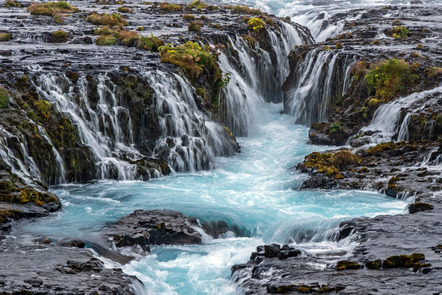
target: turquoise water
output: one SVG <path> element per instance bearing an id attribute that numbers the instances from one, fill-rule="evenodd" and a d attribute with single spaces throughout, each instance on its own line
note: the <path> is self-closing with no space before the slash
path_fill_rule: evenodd
<path id="1" fill-rule="evenodd" d="M 290 116 L 280 114 L 283 105 L 266 105 L 262 110 L 260 123 L 253 127 L 253 131 L 248 138 L 238 138 L 242 152 L 234 157 L 217 159 L 217 169 L 185 174 L 176 174 L 147 182 L 130 181 L 124 182 L 105 181 L 84 185 L 68 185 L 52 188 L 63 201 L 63 211 L 52 218 L 39 220 L 24 230 L 42 234 L 79 237 L 97 234 L 107 223 L 112 222 L 136 209 L 154 209 L 163 208 L 181 211 L 188 216 L 196 216 L 200 221 L 223 220 L 242 229 L 238 238 L 232 232 L 218 240 L 205 235 L 203 245 L 153 247 L 152 254 L 124 266 L 125 272 L 137 275 L 145 284 L 147 294 L 235 294 L 235 287 L 230 281 L 230 268 L 233 264 L 246 262 L 256 245 L 273 242 L 282 243 L 294 243 L 297 247 L 313 253 L 326 253 L 342 249 L 349 251 L 353 245 L 343 242 L 339 243 L 329 242 L 327 238 L 340 221 L 354 217 L 403 213 L 406 202 L 370 192 L 356 191 L 297 191 L 306 176 L 291 168 L 303 159 L 307 153 L 328 148 L 307 145 L 308 128 L 293 124 Z"/>

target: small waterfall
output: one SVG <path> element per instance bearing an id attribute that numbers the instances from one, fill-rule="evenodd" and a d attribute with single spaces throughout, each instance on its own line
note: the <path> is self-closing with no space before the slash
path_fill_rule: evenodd
<path id="1" fill-rule="evenodd" d="M 209 120 L 197 107 L 194 100 L 195 94 L 194 90 L 187 81 L 177 75 L 158 71 L 144 74 L 149 81 L 155 93 L 155 105 L 161 131 L 161 137 L 156 146 L 154 151 L 156 155 L 165 160 L 170 164 L 173 169 L 180 172 L 202 170 L 211 168 L 215 156 L 229 156 L 235 154 L 235 147 L 232 143 L 232 140 L 224 128 L 218 124 Z"/>
<path id="2" fill-rule="evenodd" d="M 372 143 L 377 143 L 386 142 L 394 140 L 398 141 L 409 140 L 409 130 L 408 130 L 412 114 L 425 109 L 432 100 L 437 100 L 442 93 L 442 85 L 431 90 L 413 93 L 388 103 L 384 104 L 377 109 L 370 124 L 366 127 L 362 128 L 362 132 L 370 131 L 373 134 L 370 139 Z"/>
<path id="3" fill-rule="evenodd" d="M 284 107 L 285 111 L 293 115 L 297 123 L 308 125 L 326 120 L 331 106 L 347 89 L 349 84 L 349 67 L 356 57 L 342 54 L 333 50 L 322 50 L 322 48 L 316 48 L 308 53 L 294 68 L 296 70 L 293 76 L 288 78 L 284 85 Z"/>
<path id="4" fill-rule="evenodd" d="M 58 111 L 69 115 L 73 122 L 77 127 L 83 143 L 89 147 L 95 157 L 96 163 L 96 177 L 100 179 L 111 178 L 115 178 L 122 180 L 135 179 L 136 175 L 136 165 L 121 160 L 113 155 L 124 154 L 130 158 L 135 160 L 141 157 L 138 151 L 133 147 L 125 144 L 133 144 L 131 124 L 127 109 L 117 105 L 115 94 L 115 86 L 108 77 L 101 75 L 98 78 L 97 93 L 98 99 L 97 103 L 91 102 L 89 96 L 91 91 L 88 87 L 86 78 L 81 76 L 76 87 L 66 76 L 57 76 L 44 74 L 38 76 L 38 81 L 36 86 L 37 90 L 41 97 L 55 105 Z M 122 112 L 127 121 L 123 124 L 120 119 Z"/>
<path id="5" fill-rule="evenodd" d="M 233 52 L 237 53 L 237 58 L 223 54 L 219 56 L 220 69 L 225 73 L 230 73 L 230 81 L 226 88 L 222 91 L 219 109 L 219 116 L 232 131 L 236 136 L 247 136 L 249 129 L 259 116 L 259 109 L 263 102 L 281 102 L 283 95 L 281 87 L 285 79 L 289 73 L 289 67 L 288 56 L 291 50 L 297 45 L 308 43 L 314 43 L 308 31 L 300 27 L 299 28 L 281 21 L 279 25 L 281 32 L 273 31 L 268 31 L 272 47 L 272 52 L 268 52 L 262 49 L 257 42 L 254 49 L 244 40 L 237 36 L 228 38 Z M 272 62 L 272 55 L 275 60 Z"/>

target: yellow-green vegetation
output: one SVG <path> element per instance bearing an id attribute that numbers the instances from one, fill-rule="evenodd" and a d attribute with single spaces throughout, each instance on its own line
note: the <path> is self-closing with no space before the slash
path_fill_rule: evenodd
<path id="1" fill-rule="evenodd" d="M 343 46 L 342 42 L 337 42 L 334 49 L 341 49 Z"/>
<path id="2" fill-rule="evenodd" d="M 53 16 L 57 23 L 63 23 L 63 15 L 71 13 L 78 11 L 78 8 L 72 6 L 65 1 L 60 1 L 56 2 L 52 1 L 47 3 L 38 3 L 40 4 L 34 3 L 26 9 L 33 15 L 42 15 Z"/>
<path id="3" fill-rule="evenodd" d="M 232 9 L 234 12 L 243 13 L 249 14 L 251 11 L 250 7 L 237 5 Z"/>
<path id="4" fill-rule="evenodd" d="M 16 192 L 14 193 L 0 193 L 0 201 L 11 203 L 20 204 L 34 203 L 36 205 L 41 206 L 47 203 L 52 202 L 56 202 L 58 201 L 55 196 L 37 191 L 30 188 L 20 189 L 13 187 L 7 190 L 10 192 Z"/>
<path id="5" fill-rule="evenodd" d="M 254 17 L 250 19 L 247 22 L 249 30 L 256 31 L 258 31 L 265 28 L 265 21 L 259 18 Z"/>
<path id="6" fill-rule="evenodd" d="M 59 30 L 52 33 L 52 38 L 54 42 L 61 43 L 66 42 L 68 38 L 68 33 L 62 30 Z"/>
<path id="7" fill-rule="evenodd" d="M 117 40 L 116 37 L 108 35 L 102 35 L 98 37 L 95 42 L 97 46 L 98 45 L 101 46 L 105 46 L 116 45 Z"/>
<path id="8" fill-rule="evenodd" d="M 375 146 L 368 149 L 367 152 L 372 154 L 389 150 L 395 150 L 401 148 L 405 146 L 406 142 L 402 141 L 403 142 L 389 142 L 381 143 Z"/>
<path id="9" fill-rule="evenodd" d="M 191 81 L 195 81 L 198 76 L 202 73 L 204 69 L 213 70 L 215 71 L 214 80 L 218 80 L 221 76 L 221 71 L 215 59 L 215 55 L 211 51 L 210 47 L 205 45 L 201 46 L 195 42 L 188 41 L 184 44 L 176 46 L 169 44 L 159 47 L 161 62 L 173 64 L 182 69 L 187 78 Z"/>
<path id="10" fill-rule="evenodd" d="M 342 261 L 338 261 L 336 268 L 336 270 L 340 271 L 343 270 L 351 269 L 352 270 L 359 269 L 362 267 L 356 262 L 355 262 L 344 260 L 340 260 Z"/>
<path id="11" fill-rule="evenodd" d="M 91 13 L 85 20 L 89 22 L 96 25 L 115 26 L 124 26 L 128 25 L 127 21 L 121 15 L 116 13 L 109 14 L 103 13 L 104 14 L 95 13 Z"/>
<path id="12" fill-rule="evenodd" d="M 107 26 L 102 26 L 100 27 L 95 29 L 94 32 L 95 35 L 112 35 L 116 32 L 113 30 L 109 28 L 111 27 Z"/>
<path id="13" fill-rule="evenodd" d="M 13 219 L 17 217 L 21 212 L 17 210 L 11 209 L 3 209 L 5 210 L 0 210 L 0 225 L 1 223 L 5 223 L 7 222 L 11 219 Z"/>
<path id="14" fill-rule="evenodd" d="M 200 22 L 191 22 L 188 27 L 188 30 L 191 31 L 197 32 L 201 31 L 202 25 L 204 25 Z"/>
<path id="15" fill-rule="evenodd" d="M 160 47 L 164 45 L 164 41 L 152 35 L 150 37 L 140 36 L 140 38 L 138 41 L 137 46 L 138 48 L 153 51 L 158 52 Z"/>
<path id="16" fill-rule="evenodd" d="M 257 42 L 255 38 L 254 38 L 250 35 L 245 35 L 247 36 L 242 36 L 243 40 L 244 40 L 248 43 L 249 47 L 254 48 L 256 46 L 256 42 Z"/>
<path id="17" fill-rule="evenodd" d="M 187 20 L 191 20 L 195 19 L 195 15 L 191 14 L 184 14 L 183 17 L 183 19 Z"/>
<path id="18" fill-rule="evenodd" d="M 0 42 L 4 42 L 9 41 L 11 37 L 9 33 L 0 33 Z"/>
<path id="19" fill-rule="evenodd" d="M 301 167 L 306 168 L 312 168 L 317 169 L 318 173 L 324 173 L 330 176 L 336 176 L 339 172 L 339 171 L 351 166 L 361 163 L 362 159 L 358 156 L 346 150 L 342 150 L 334 153 L 324 153 L 314 152 L 306 156 L 304 161 L 301 165 Z M 336 178 L 340 179 L 342 175 Z"/>
<path id="20" fill-rule="evenodd" d="M 258 15 L 260 16 L 264 14 L 260 9 L 251 9 L 249 12 L 249 13 L 254 15 Z"/>
<path id="21" fill-rule="evenodd" d="M 369 71 L 365 78 L 366 81 L 369 87 L 375 91 L 375 97 L 383 101 L 381 102 L 387 102 L 411 86 L 418 80 L 419 76 L 415 74 L 416 70 L 415 68 L 404 60 L 394 59 L 383 61 L 377 64 L 375 68 Z"/>
<path id="22" fill-rule="evenodd" d="M 133 11 L 128 7 L 122 6 L 118 8 L 118 12 L 123 13 L 130 13 Z"/>
<path id="23" fill-rule="evenodd" d="M 38 100 L 33 102 L 34 106 L 37 110 L 44 118 L 49 119 L 52 107 L 50 103 L 48 101 L 42 100 Z"/>
<path id="24" fill-rule="evenodd" d="M 122 44 L 126 46 L 130 46 L 135 44 L 140 38 L 140 35 L 135 31 L 127 31 L 123 30 L 115 34 L 115 37 L 117 37 L 122 40 Z"/>
<path id="25" fill-rule="evenodd" d="M 201 1 L 197 0 L 193 1 L 190 5 L 189 3 L 188 7 L 197 9 L 199 10 L 204 9 L 209 7 L 209 5 Z"/>
<path id="26" fill-rule="evenodd" d="M 1 86 L 0 87 L 0 108 L 5 108 L 7 107 L 9 103 L 9 99 L 10 95 L 8 90 Z"/>
<path id="27" fill-rule="evenodd" d="M 426 76 L 431 79 L 441 74 L 442 74 L 442 68 L 434 66 L 435 67 L 430 67 L 425 69 L 424 72 L 425 76 Z"/>
<path id="28" fill-rule="evenodd" d="M 144 31 L 146 29 L 142 26 L 140 26 L 136 28 L 138 29 L 136 30 L 140 31 Z"/>
<path id="29" fill-rule="evenodd" d="M 333 133 L 339 131 L 341 131 L 343 129 L 339 123 L 333 123 L 330 128 L 330 132 Z"/>
<path id="30" fill-rule="evenodd" d="M 183 5 L 177 5 L 172 3 L 168 3 L 162 2 L 164 3 L 160 3 L 160 9 L 170 11 L 182 11 L 183 9 Z"/>
<path id="31" fill-rule="evenodd" d="M 395 38 L 399 39 L 408 37 L 409 31 L 409 29 L 404 26 L 398 26 L 394 28 L 393 28 L 392 32 L 392 36 Z"/>
<path id="32" fill-rule="evenodd" d="M 20 3 L 17 2 L 12 0 L 7 0 L 3 6 L 6 8 L 15 7 L 21 7 Z"/>

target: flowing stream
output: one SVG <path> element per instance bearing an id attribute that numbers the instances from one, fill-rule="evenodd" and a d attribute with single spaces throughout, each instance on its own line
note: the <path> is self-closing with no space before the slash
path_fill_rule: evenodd
<path id="1" fill-rule="evenodd" d="M 247 137 L 238 139 L 243 151 L 235 157 L 217 158 L 216 169 L 194 173 L 177 174 L 147 182 L 131 181 L 110 182 L 105 181 L 84 185 L 63 185 L 52 189 L 63 201 L 64 210 L 54 217 L 39 220 L 23 229 L 34 233 L 85 237 L 96 234 L 103 226 L 137 209 L 155 209 L 164 208 L 181 211 L 188 216 L 195 216 L 201 221 L 213 221 L 224 220 L 230 225 L 236 226 L 238 234 L 228 233 L 225 237 L 216 239 L 205 236 L 203 245 L 187 246 L 154 246 L 151 255 L 145 256 L 123 267 L 125 272 L 136 275 L 145 283 L 145 294 L 233 294 L 238 291 L 230 280 L 230 269 L 232 265 L 245 262 L 257 245 L 274 242 L 281 243 L 290 243 L 313 254 L 351 250 L 353 245 L 347 241 L 333 242 L 327 240 L 340 221 L 354 217 L 402 213 L 406 205 L 405 201 L 370 192 L 356 191 L 295 191 L 306 177 L 290 168 L 299 163 L 308 152 L 327 148 L 308 145 L 306 141 L 308 128 L 293 124 L 293 117 L 280 114 L 282 104 L 263 104 L 259 123 L 255 124 Z"/>

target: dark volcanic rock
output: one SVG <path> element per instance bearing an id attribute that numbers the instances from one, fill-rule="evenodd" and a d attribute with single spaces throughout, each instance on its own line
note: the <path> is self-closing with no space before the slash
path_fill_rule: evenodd
<path id="1" fill-rule="evenodd" d="M 106 230 L 106 235 L 111 237 L 117 247 L 134 246 L 139 246 L 145 251 L 150 251 L 150 245 L 154 245 L 167 244 L 171 245 L 190 244 L 201 244 L 202 241 L 201 236 L 190 224 L 189 220 L 180 212 L 168 210 L 153 210 L 149 211 L 137 210 L 132 213 L 120 219 L 117 223 Z"/>

